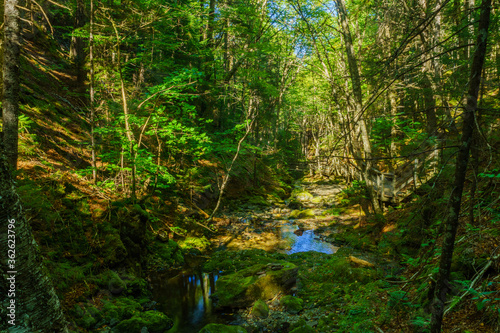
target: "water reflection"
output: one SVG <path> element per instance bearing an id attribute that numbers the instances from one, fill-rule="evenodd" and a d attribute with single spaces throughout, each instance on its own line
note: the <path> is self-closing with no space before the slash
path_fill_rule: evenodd
<path id="1" fill-rule="evenodd" d="M 195 333 L 208 323 L 229 323 L 235 321 L 231 314 L 214 313 L 210 296 L 214 293 L 218 275 L 213 273 L 202 273 L 199 267 L 199 263 L 194 262 L 192 268 L 181 272 L 174 276 L 170 275 L 160 274 L 152 277 L 153 296 L 154 300 L 160 303 L 159 309 L 174 319 L 174 327 L 167 333 Z M 268 239 L 259 239 L 259 242 L 267 244 L 270 249 L 280 249 L 287 248 L 286 254 L 310 251 L 332 254 L 336 252 L 338 248 L 329 243 L 323 242 L 316 237 L 313 230 L 307 230 L 301 229 L 296 225 L 286 222 L 264 234 L 272 236 Z M 249 248 L 255 238 L 247 239 L 241 239 L 241 245 L 245 248 Z"/>
<path id="2" fill-rule="evenodd" d="M 184 271 L 173 277 L 168 278 L 165 276 L 158 275 L 152 280 L 153 290 L 153 298 L 161 304 L 159 309 L 174 319 L 174 327 L 168 333 L 180 332 L 185 333 L 197 332 L 207 323 L 220 321 L 213 312 L 210 296 L 215 290 L 215 284 L 219 275 L 213 273 L 207 274 L 200 271 Z"/>
<path id="3" fill-rule="evenodd" d="M 313 230 L 304 230 L 295 225 L 287 223 L 281 226 L 279 230 L 280 230 L 281 238 L 287 241 L 287 243 L 292 247 L 285 253 L 290 254 L 301 252 L 314 251 L 328 254 L 332 254 L 336 252 L 339 248 L 329 243 L 323 242 L 316 237 Z"/>

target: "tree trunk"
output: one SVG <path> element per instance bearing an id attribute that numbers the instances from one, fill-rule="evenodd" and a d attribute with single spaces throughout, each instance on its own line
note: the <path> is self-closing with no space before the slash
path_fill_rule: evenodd
<path id="1" fill-rule="evenodd" d="M 467 101 L 463 118 L 463 125 L 461 143 L 458 153 L 456 163 L 454 186 L 449 201 L 450 210 L 447 217 L 442 251 L 433 302 L 431 324 L 431 333 L 437 333 L 441 331 L 442 321 L 447 292 L 449 291 L 449 278 L 455 239 L 458 226 L 462 195 L 469 157 L 470 148 L 475 128 L 475 113 L 477 109 L 478 94 L 480 86 L 481 74 L 486 52 L 491 5 L 491 0 L 483 0 L 481 7 L 481 12 L 479 22 L 479 27 L 476 44 L 477 46 L 474 56 L 471 68 Z"/>
<path id="2" fill-rule="evenodd" d="M 70 56 L 74 63 L 76 71 L 77 77 L 76 83 L 79 88 L 84 87 L 85 75 L 84 65 L 85 61 L 84 44 L 83 38 L 73 35 L 72 38 L 70 48 Z M 85 25 L 85 6 L 83 0 L 76 0 L 76 8 L 74 22 L 74 30 L 81 28 Z"/>
<path id="3" fill-rule="evenodd" d="M 358 65 L 355 55 L 347 17 L 347 13 L 344 0 L 337 0 L 337 4 L 339 11 L 347 57 L 352 87 L 355 111 L 354 113 L 358 123 L 364 154 L 364 159 L 359 162 L 363 178 L 368 188 L 372 205 L 376 214 L 381 214 L 382 212 L 377 196 L 370 180 L 369 173 L 372 166 L 372 157 L 371 144 L 369 140 L 367 127 L 363 116 L 362 95 L 361 84 Z"/>
<path id="4" fill-rule="evenodd" d="M 18 149 L 18 129 L 19 97 L 19 68 L 20 64 L 19 60 L 21 39 L 20 34 L 18 4 L 18 0 L 5 0 L 4 11 L 4 36 L 3 49 L 4 53 L 3 62 L 3 101 L 2 105 L 3 129 L 3 140 L 6 157 L 9 164 L 13 169 L 17 169 Z"/>
<path id="5" fill-rule="evenodd" d="M 90 120 L 91 130 L 90 134 L 91 138 L 91 158 L 92 174 L 92 178 L 95 185 L 97 181 L 97 175 L 95 137 L 95 107 L 94 78 L 94 60 L 93 56 L 94 40 L 93 32 L 94 14 L 94 2 L 95 1 L 91 0 L 90 5 L 90 23 L 89 46 L 90 68 Z"/>
<path id="6" fill-rule="evenodd" d="M 129 145 L 129 152 L 130 154 L 129 161 L 131 165 L 131 198 L 135 203 L 136 197 L 136 167 L 135 163 L 136 157 L 136 152 L 134 148 L 135 139 L 130 125 L 129 117 L 130 117 L 125 87 L 125 83 L 123 77 L 121 62 L 121 58 L 120 43 L 118 43 L 116 47 L 117 53 L 117 61 L 118 71 L 120 82 L 121 93 L 123 110 L 124 116 L 124 122 L 126 135 Z M 113 26 L 117 40 L 120 41 L 120 37 L 114 21 L 112 21 Z M 122 170 L 123 168 L 123 161 L 122 163 Z"/>
<path id="7" fill-rule="evenodd" d="M 9 289 L 2 297 L 8 296 L 9 304 L 7 308 L 8 314 L 7 319 L 9 326 L 16 326 L 31 332 L 39 331 L 44 332 L 67 332 L 66 322 L 59 301 L 52 284 L 42 263 L 42 258 L 32 234 L 29 224 L 25 217 L 4 153 L 0 158 L 0 225 L 2 229 L 0 233 L 0 246 L 2 253 L 1 269 L 7 279 L 2 282 Z"/>

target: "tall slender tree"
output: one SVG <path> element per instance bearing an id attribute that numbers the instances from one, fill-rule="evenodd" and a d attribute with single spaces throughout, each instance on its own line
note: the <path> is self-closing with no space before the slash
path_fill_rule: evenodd
<path id="1" fill-rule="evenodd" d="M 476 46 L 470 73 L 467 100 L 463 117 L 463 124 L 461 142 L 457 156 L 455 168 L 455 176 L 453 188 L 450 196 L 449 203 L 450 208 L 448 213 L 438 276 L 435 289 L 431 323 L 431 333 L 437 333 L 441 331 L 444 308 L 446 301 L 446 296 L 449 290 L 449 278 L 456 234 L 459 222 L 459 216 L 461 205 L 461 201 L 469 158 L 470 149 L 476 125 L 476 117 L 478 96 L 481 80 L 481 75 L 486 54 L 491 6 L 491 0 L 483 0 L 482 2 Z"/>
<path id="2" fill-rule="evenodd" d="M 13 169 L 17 169 L 18 149 L 18 128 L 19 96 L 19 60 L 21 39 L 20 32 L 18 2 L 17 0 L 5 0 L 4 13 L 3 71 L 3 100 L 2 107 L 3 129 L 3 141 L 8 163 Z"/>

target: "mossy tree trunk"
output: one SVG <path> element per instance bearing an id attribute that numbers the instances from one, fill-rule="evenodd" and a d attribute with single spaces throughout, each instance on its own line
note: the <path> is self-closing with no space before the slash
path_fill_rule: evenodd
<path id="1" fill-rule="evenodd" d="M 14 182 L 3 151 L 0 160 L 0 235 L 1 267 L 3 278 L 3 286 L 7 286 L 8 293 L 2 294 L 2 298 L 8 296 L 8 303 L 15 303 L 15 321 L 10 323 L 30 332 L 67 332 L 66 321 L 63 314 L 59 300 L 42 262 L 42 258 L 36 242 L 33 237 L 30 226 L 24 215 L 20 199 L 16 191 Z M 15 288 L 11 286 L 15 280 Z M 12 316 L 7 318 L 12 321 Z"/>

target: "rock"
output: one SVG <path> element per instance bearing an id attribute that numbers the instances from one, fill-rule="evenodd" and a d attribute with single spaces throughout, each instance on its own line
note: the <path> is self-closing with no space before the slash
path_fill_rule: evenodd
<path id="1" fill-rule="evenodd" d="M 303 211 L 296 210 L 292 211 L 289 216 L 289 219 L 298 219 L 315 218 L 315 215 L 313 210 L 311 209 L 301 210 Z"/>
<path id="2" fill-rule="evenodd" d="M 133 333 L 142 332 L 142 330 L 145 326 L 147 328 L 147 332 L 154 333 L 164 333 L 165 331 L 173 326 L 173 321 L 166 315 L 161 312 L 155 311 L 147 311 L 135 314 L 132 318 L 125 320 L 121 321 L 114 329 L 115 332 L 126 333 Z"/>
<path id="3" fill-rule="evenodd" d="M 269 308 L 267 304 L 263 301 L 259 299 L 254 304 L 251 311 L 251 314 L 253 317 L 265 319 L 266 318 L 269 316 Z"/>
<path id="4" fill-rule="evenodd" d="M 277 263 L 270 263 L 265 266 L 269 268 L 272 270 L 279 270 L 284 268 L 283 264 Z"/>
<path id="5" fill-rule="evenodd" d="M 302 228 L 300 228 L 296 230 L 295 229 L 294 234 L 298 236 L 302 236 L 304 231 L 306 231 Z"/>
<path id="6" fill-rule="evenodd" d="M 269 266 L 262 264 L 257 264 L 232 274 L 220 277 L 217 281 L 216 286 L 216 291 L 212 296 L 216 301 L 216 307 L 220 308 L 224 307 L 239 308 L 251 306 L 258 299 L 266 300 L 274 298 L 280 293 L 285 293 L 295 285 L 297 277 L 298 267 L 291 263 L 284 261 L 277 263 L 273 263 Z M 261 273 L 263 270 L 267 273 L 258 275 L 256 273 Z"/>
<path id="7" fill-rule="evenodd" d="M 119 277 L 117 273 L 113 272 L 110 273 L 111 277 L 108 284 L 108 290 L 114 295 L 118 295 L 122 293 L 122 292 L 126 287 L 126 285 L 124 281 Z"/>
<path id="8" fill-rule="evenodd" d="M 360 267 L 370 268 L 374 268 L 375 266 L 374 264 L 362 259 L 357 258 L 353 256 L 349 256 L 349 260 L 353 266 L 357 267 L 362 266 Z"/>
<path id="9" fill-rule="evenodd" d="M 128 255 L 128 252 L 123 243 L 119 235 L 112 234 L 108 234 L 105 238 L 104 244 L 105 244 L 101 250 L 102 256 L 105 262 L 110 266 L 115 266 L 125 260 Z"/>
<path id="10" fill-rule="evenodd" d="M 313 199 L 313 195 L 306 191 L 301 191 L 294 195 L 294 198 L 299 201 L 303 202 L 304 201 L 309 201 Z"/>
<path id="11" fill-rule="evenodd" d="M 323 198 L 321 197 L 314 197 L 310 200 L 311 202 L 312 203 L 318 205 L 318 204 L 322 204 L 323 202 Z"/>
<path id="12" fill-rule="evenodd" d="M 290 329 L 290 333 L 311 333 L 316 331 L 309 325 L 307 323 L 302 317 L 300 320 L 291 325 Z"/>
<path id="13" fill-rule="evenodd" d="M 303 300 L 297 297 L 287 295 L 283 297 L 282 297 L 280 301 L 280 305 L 284 307 L 286 312 L 290 313 L 291 314 L 296 314 L 300 312 L 303 308 Z"/>
<path id="14" fill-rule="evenodd" d="M 303 204 L 299 201 L 295 199 L 293 199 L 289 201 L 287 206 L 291 209 L 299 209 L 303 208 Z"/>
<path id="15" fill-rule="evenodd" d="M 211 323 L 202 328 L 199 332 L 200 333 L 246 333 L 245 329 L 239 326 L 232 326 L 228 325 L 218 324 Z"/>
<path id="16" fill-rule="evenodd" d="M 300 214 L 300 210 L 294 210 L 290 213 L 289 218 L 290 219 L 298 219 Z"/>

